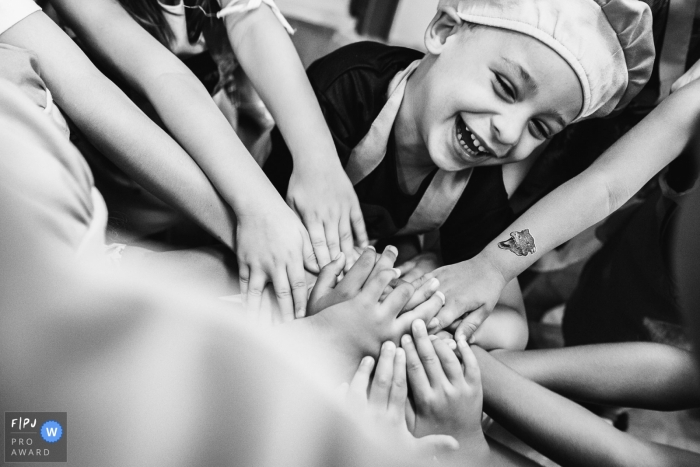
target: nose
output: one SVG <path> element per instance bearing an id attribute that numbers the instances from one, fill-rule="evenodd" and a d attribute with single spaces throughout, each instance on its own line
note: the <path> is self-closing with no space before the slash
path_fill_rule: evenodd
<path id="1" fill-rule="evenodd" d="M 494 149 L 497 151 L 499 157 L 505 157 L 511 148 L 517 145 L 527 124 L 527 120 L 521 116 L 513 112 L 504 113 L 493 115 L 491 119 L 491 126 L 493 137 L 493 141 L 496 146 Z"/>

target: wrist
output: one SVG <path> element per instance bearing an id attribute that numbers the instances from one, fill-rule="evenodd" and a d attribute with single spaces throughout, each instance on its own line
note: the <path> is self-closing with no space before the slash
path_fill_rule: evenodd
<path id="1" fill-rule="evenodd" d="M 498 254 L 503 252 L 503 250 L 499 250 L 497 246 L 490 244 L 480 252 L 477 256 L 473 258 L 480 262 L 484 265 L 485 271 L 494 276 L 497 280 L 502 281 L 502 288 L 517 276 L 503 262 L 503 257 Z"/>

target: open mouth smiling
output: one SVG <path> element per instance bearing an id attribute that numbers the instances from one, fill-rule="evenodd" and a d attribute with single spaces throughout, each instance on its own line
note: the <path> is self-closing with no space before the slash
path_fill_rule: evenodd
<path id="1" fill-rule="evenodd" d="M 461 116 L 459 114 L 456 118 L 455 133 L 460 146 L 466 154 L 472 158 L 479 158 L 492 157 L 494 156 L 489 150 L 484 147 L 482 142 L 470 131 L 468 129 Z"/>

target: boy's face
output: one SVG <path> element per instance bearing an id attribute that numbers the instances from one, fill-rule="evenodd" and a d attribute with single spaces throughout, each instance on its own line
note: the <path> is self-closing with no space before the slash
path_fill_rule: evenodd
<path id="1" fill-rule="evenodd" d="M 415 112 L 417 131 L 433 162 L 442 169 L 453 171 L 478 166 L 505 164 L 521 160 L 530 155 L 537 146 L 560 131 L 578 115 L 583 102 L 580 84 L 575 74 L 564 59 L 541 42 L 527 35 L 490 27 L 461 28 L 446 38 L 439 53 L 427 56 L 432 62 L 419 83 L 415 83 L 410 92 L 416 92 L 412 100 L 419 110 Z"/>

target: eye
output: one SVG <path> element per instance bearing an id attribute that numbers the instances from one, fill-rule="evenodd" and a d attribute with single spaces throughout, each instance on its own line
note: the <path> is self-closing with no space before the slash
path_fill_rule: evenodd
<path id="1" fill-rule="evenodd" d="M 508 99 L 513 100 L 515 99 L 515 92 L 512 86 L 499 74 L 495 74 L 495 75 L 497 81 L 497 85 L 500 90 Z"/>
<path id="2" fill-rule="evenodd" d="M 543 140 L 551 137 L 549 129 L 546 125 L 539 120 L 535 120 L 530 122 L 530 132 L 535 138 Z"/>

